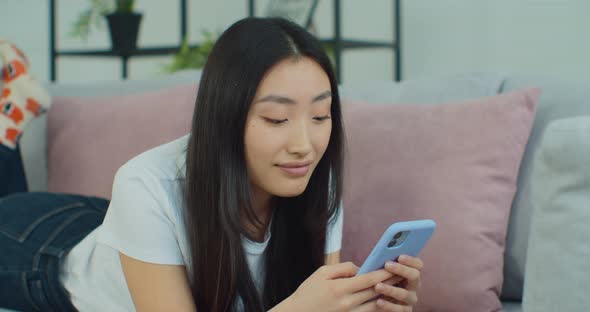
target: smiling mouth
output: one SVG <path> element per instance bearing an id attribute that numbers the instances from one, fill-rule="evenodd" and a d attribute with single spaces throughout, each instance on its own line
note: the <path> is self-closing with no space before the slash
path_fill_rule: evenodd
<path id="1" fill-rule="evenodd" d="M 306 175 L 309 171 L 311 166 L 311 162 L 306 162 L 304 163 L 296 163 L 277 165 L 283 172 L 290 176 L 295 177 L 302 177 Z"/>

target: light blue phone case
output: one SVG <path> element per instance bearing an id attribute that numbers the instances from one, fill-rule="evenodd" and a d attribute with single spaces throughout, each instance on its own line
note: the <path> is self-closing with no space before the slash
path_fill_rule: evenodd
<path id="1" fill-rule="evenodd" d="M 423 248 L 426 243 L 431 237 L 436 227 L 436 223 L 432 220 L 415 220 L 417 221 L 398 222 L 389 226 L 375 246 L 357 273 L 358 275 L 384 268 L 384 264 L 389 260 L 397 261 L 398 256 L 405 254 L 416 257 Z M 407 232 L 404 240 L 399 246 L 388 247 L 388 244 L 397 232 Z"/>

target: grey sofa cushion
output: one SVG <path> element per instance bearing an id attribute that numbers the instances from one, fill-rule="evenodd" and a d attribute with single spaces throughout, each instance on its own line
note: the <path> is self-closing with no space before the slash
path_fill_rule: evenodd
<path id="1" fill-rule="evenodd" d="M 134 94 L 141 93 L 146 91 L 162 89 L 192 82 L 197 82 L 200 78 L 201 70 L 184 70 L 172 74 L 150 79 L 135 80 L 111 81 L 84 83 L 50 83 L 46 85 L 51 96 L 84 96 L 112 96 Z"/>
<path id="2" fill-rule="evenodd" d="M 521 302 L 504 301 L 503 303 L 502 301 L 503 311 L 506 312 L 522 312 L 523 310 L 523 308 Z"/>
<path id="3" fill-rule="evenodd" d="M 407 80 L 397 83 L 393 81 L 370 81 L 359 83 L 343 83 L 339 89 L 341 98 L 347 100 L 360 101 L 372 104 L 435 104 L 456 101 L 460 101 L 496 95 L 499 91 L 504 80 L 504 76 L 500 74 L 488 73 L 477 73 L 471 73 L 459 74 L 442 77 L 432 77 L 421 79 Z"/>
<path id="4" fill-rule="evenodd" d="M 559 120 L 550 123 L 543 135 L 534 163 L 531 186 L 534 209 L 531 221 L 531 229 L 527 255 L 523 305 L 524 311 L 545 312 L 558 311 L 562 312 L 587 311 L 590 307 L 590 297 L 588 293 L 590 286 L 589 274 L 590 270 L 590 234 L 587 227 L 590 222 L 590 115 Z"/>
<path id="5" fill-rule="evenodd" d="M 493 73 L 486 73 L 474 72 L 441 77 L 437 76 L 421 79 L 407 80 L 400 83 L 400 87 L 399 96 L 396 100 L 403 103 L 428 104 L 433 104 L 462 101 L 492 96 L 498 94 L 505 79 L 505 75 Z"/>
<path id="6" fill-rule="evenodd" d="M 502 299 L 522 300 L 522 293 L 531 215 L 532 210 L 530 177 L 531 173 L 533 156 L 537 149 L 542 132 L 550 121 L 564 118 L 590 114 L 590 81 L 580 81 L 543 78 L 532 76 L 514 76 L 507 79 L 503 85 L 502 92 L 509 92 L 530 86 L 541 87 L 542 93 L 538 104 L 536 118 L 530 138 L 520 168 L 518 183 L 518 189 L 513 204 L 510 217 L 505 255 L 504 274 L 505 278 Z"/>
<path id="7" fill-rule="evenodd" d="M 47 87 L 52 97 L 59 96 L 85 97 L 102 96 L 112 96 L 134 94 L 152 90 L 156 90 L 189 83 L 197 83 L 200 78 L 201 71 L 193 70 L 186 70 L 170 75 L 155 79 L 145 80 L 134 80 L 82 83 L 74 83 L 66 84 L 56 83 L 48 84 Z M 47 168 L 46 115 L 43 115 L 30 122 L 25 130 L 21 139 L 21 150 L 29 191 L 47 191 Z"/>

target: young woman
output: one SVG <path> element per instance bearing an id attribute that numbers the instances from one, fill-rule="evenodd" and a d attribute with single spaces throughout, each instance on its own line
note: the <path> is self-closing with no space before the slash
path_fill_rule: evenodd
<path id="1" fill-rule="evenodd" d="M 343 129 L 337 83 L 329 60 L 317 39 L 295 24 L 281 19 L 248 18 L 237 22 L 224 32 L 215 45 L 202 74 L 190 134 L 137 156 L 117 171 L 110 206 L 98 199 L 52 194 L 13 195 L 0 203 L 0 221 L 19 214 L 21 222 L 0 222 L 0 241 L 3 254 L 20 254 L 0 263 L 0 305 L 24 309 L 102 311 L 410 311 L 417 300 L 416 291 L 420 280 L 421 260 L 409 257 L 400 259 L 400 264 L 386 266 L 384 270 L 356 276 L 357 267 L 351 263 L 339 263 L 342 228 L 341 202 L 343 167 Z"/>

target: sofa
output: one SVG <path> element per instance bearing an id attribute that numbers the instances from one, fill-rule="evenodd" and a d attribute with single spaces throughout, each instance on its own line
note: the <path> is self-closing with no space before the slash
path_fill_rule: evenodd
<path id="1" fill-rule="evenodd" d="M 543 248 L 545 236 L 531 237 L 531 233 L 555 230 L 555 224 L 546 224 L 544 216 L 537 217 L 538 221 L 532 222 L 534 212 L 544 209 L 550 211 L 550 207 L 539 208 L 552 199 L 537 203 L 533 197 L 538 188 L 535 183 L 552 179 L 555 173 L 546 168 L 545 173 L 535 173 L 535 164 L 542 162 L 539 155 L 547 128 L 564 134 L 563 128 L 568 129 L 567 120 L 577 119 L 575 135 L 571 136 L 569 149 L 587 151 L 590 140 L 584 142 L 579 139 L 585 137 L 579 125 L 589 121 L 578 116 L 590 115 L 590 88 L 583 82 L 522 75 L 512 75 L 497 73 L 467 73 L 440 77 L 433 77 L 404 81 L 400 83 L 389 81 L 370 81 L 359 83 L 344 83 L 340 85 L 341 98 L 347 101 L 368 103 L 368 105 L 405 103 L 415 105 L 422 103 L 431 103 L 435 104 L 466 101 L 479 98 L 490 97 L 533 86 L 542 90 L 537 104 L 535 118 L 518 170 L 517 190 L 513 197 L 507 227 L 503 265 L 501 303 L 503 311 L 546 311 L 538 308 L 544 301 L 563 302 L 564 298 L 545 292 L 547 283 L 556 289 L 562 289 L 566 298 L 578 298 L 568 311 L 574 311 L 587 302 L 583 298 L 590 285 L 585 279 L 572 286 L 568 280 L 554 276 L 542 277 L 542 273 L 547 267 L 547 257 Z M 198 82 L 199 72 L 187 71 L 159 79 L 116 82 L 104 82 L 89 84 L 46 84 L 53 99 L 68 97 L 123 96 Z M 51 173 L 48 172 L 47 115 L 34 119 L 28 126 L 22 138 L 21 150 L 29 191 L 47 191 Z M 569 213 L 564 219 L 573 220 L 587 217 L 590 201 L 588 196 L 579 196 L 569 203 L 569 208 L 559 204 L 564 214 Z M 584 164 L 590 166 L 584 157 L 588 153 L 572 157 L 578 164 L 569 167 L 569 171 L 585 174 Z M 585 253 L 568 253 L 567 247 L 555 251 L 557 259 L 587 255 L 590 248 L 586 240 Z M 569 185 L 567 189 L 590 193 L 588 181 L 590 176 L 577 180 L 577 187 Z M 550 246 L 563 246 L 574 238 L 557 234 Z M 581 262 L 575 261 L 577 268 L 590 269 Z M 530 251 L 528 240 L 534 241 L 536 250 Z M 590 277 L 590 270 L 577 273 Z M 549 194 L 552 188 L 548 187 L 542 194 Z M 586 213 L 578 215 L 583 208 L 587 208 Z M 538 229 L 531 229 L 534 224 L 540 225 Z M 562 274 L 572 274 L 565 268 Z M 558 137 L 552 141 L 564 142 Z M 374 229 L 380 234 L 383 229 Z M 582 230 L 580 235 L 588 235 Z M 481 311 L 476 307 L 471 311 Z"/>

